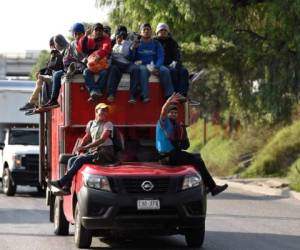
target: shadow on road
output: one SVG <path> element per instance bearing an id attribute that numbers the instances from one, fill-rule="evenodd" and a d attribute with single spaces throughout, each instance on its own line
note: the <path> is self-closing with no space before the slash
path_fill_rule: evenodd
<path id="1" fill-rule="evenodd" d="M 208 231 L 206 234 L 206 238 L 202 250 L 262 250 L 260 249 L 269 250 L 281 250 L 285 249 L 294 250 L 299 250 L 300 240 L 300 236 L 282 235 L 273 234 L 255 233 L 225 232 L 216 232 Z M 196 248 L 187 248 L 183 236 L 171 236 L 169 237 L 153 237 L 133 239 L 98 238 L 100 244 L 106 243 L 108 246 L 98 247 L 93 247 L 90 249 L 96 249 L 100 250 L 109 249 L 116 250 L 127 249 L 136 250 L 145 249 L 166 250 L 189 249 L 198 249 Z"/>

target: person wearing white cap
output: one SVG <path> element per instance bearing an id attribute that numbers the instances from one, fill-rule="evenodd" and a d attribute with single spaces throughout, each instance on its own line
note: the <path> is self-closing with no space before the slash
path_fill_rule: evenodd
<path id="1" fill-rule="evenodd" d="M 164 49 L 164 64 L 170 71 L 171 77 L 175 92 L 180 93 L 180 100 L 185 102 L 187 94 L 189 85 L 189 74 L 186 68 L 182 65 L 181 60 L 181 56 L 179 46 L 177 42 L 172 38 L 170 34 L 170 30 L 168 25 L 164 23 L 159 23 L 156 29 L 156 33 L 157 37 L 155 39 L 160 42 Z"/>
<path id="2" fill-rule="evenodd" d="M 65 195 L 70 194 L 70 188 L 73 178 L 82 165 L 88 163 L 94 163 L 95 158 L 103 164 L 111 163 L 116 160 L 113 146 L 113 142 L 111 136 L 113 128 L 113 124 L 108 119 L 109 105 L 103 103 L 99 103 L 95 108 L 95 119 L 88 122 L 86 129 L 86 133 L 82 140 L 81 144 L 77 148 L 78 153 L 87 152 L 86 154 L 79 154 L 70 158 L 68 161 L 68 171 L 61 179 L 54 181 L 50 181 L 49 184 L 63 191 Z"/>

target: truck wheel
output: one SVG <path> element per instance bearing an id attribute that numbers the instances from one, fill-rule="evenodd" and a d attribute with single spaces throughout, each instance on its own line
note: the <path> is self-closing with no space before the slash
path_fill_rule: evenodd
<path id="1" fill-rule="evenodd" d="M 91 244 L 92 240 L 92 234 L 90 230 L 88 230 L 82 226 L 81 221 L 81 216 L 79 208 L 78 203 L 76 204 L 75 213 L 75 231 L 74 235 L 75 243 L 78 248 L 89 248 Z"/>
<path id="2" fill-rule="evenodd" d="M 14 185 L 11 177 L 10 172 L 8 168 L 5 168 L 3 174 L 2 180 L 3 188 L 3 192 L 8 196 L 14 196 L 16 192 L 16 185 Z"/>
<path id="3" fill-rule="evenodd" d="M 69 222 L 66 220 L 63 209 L 63 200 L 61 197 L 57 196 L 55 197 L 54 210 L 54 233 L 57 235 L 68 235 L 69 233 Z"/>
<path id="4" fill-rule="evenodd" d="M 188 247 L 198 248 L 201 247 L 204 241 L 205 233 L 205 221 L 204 219 L 201 223 L 201 225 L 199 228 L 195 228 L 187 229 L 185 233 L 185 239 Z"/>

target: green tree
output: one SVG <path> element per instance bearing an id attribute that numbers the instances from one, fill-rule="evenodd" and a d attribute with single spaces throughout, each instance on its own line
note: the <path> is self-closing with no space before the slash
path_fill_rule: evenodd
<path id="1" fill-rule="evenodd" d="M 36 63 L 33 67 L 31 73 L 31 78 L 32 80 L 36 80 L 36 73 L 39 72 L 40 69 L 46 67 L 48 61 L 50 57 L 49 51 L 45 50 L 42 50 L 40 53 Z"/>
<path id="2" fill-rule="evenodd" d="M 141 22 L 150 22 L 154 27 L 160 22 L 167 22 L 173 31 L 173 36 L 181 43 L 185 60 L 190 62 L 191 68 L 204 67 L 208 68 L 214 72 L 218 71 L 222 75 L 224 87 L 228 96 L 230 108 L 237 113 L 244 122 L 254 122 L 258 121 L 272 123 L 290 120 L 293 103 L 298 102 L 299 82 L 299 56 L 300 28 L 299 24 L 300 18 L 300 0 L 213 0 L 209 1 L 189 0 L 162 0 L 158 1 L 142 0 L 96 0 L 98 6 L 109 5 L 114 7 L 109 19 L 114 25 L 121 24 L 127 25 L 131 30 L 137 30 Z"/>

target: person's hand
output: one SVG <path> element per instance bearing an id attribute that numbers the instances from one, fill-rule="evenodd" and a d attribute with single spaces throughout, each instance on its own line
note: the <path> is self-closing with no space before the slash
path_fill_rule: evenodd
<path id="1" fill-rule="evenodd" d="M 77 150 L 78 154 L 83 153 L 88 149 L 84 146 L 80 146 L 76 148 L 78 149 Z"/>
<path id="2" fill-rule="evenodd" d="M 85 32 L 85 36 L 88 36 L 92 34 L 92 29 L 91 28 L 87 28 Z"/>
<path id="3" fill-rule="evenodd" d="M 137 39 L 133 41 L 131 48 L 134 49 L 138 48 L 139 44 L 140 43 L 138 39 Z"/>
<path id="4" fill-rule="evenodd" d="M 178 103 L 181 96 L 180 93 L 173 93 L 167 100 L 168 103 Z"/>
<path id="5" fill-rule="evenodd" d="M 159 69 L 154 68 L 151 73 L 156 76 L 159 76 Z"/>

